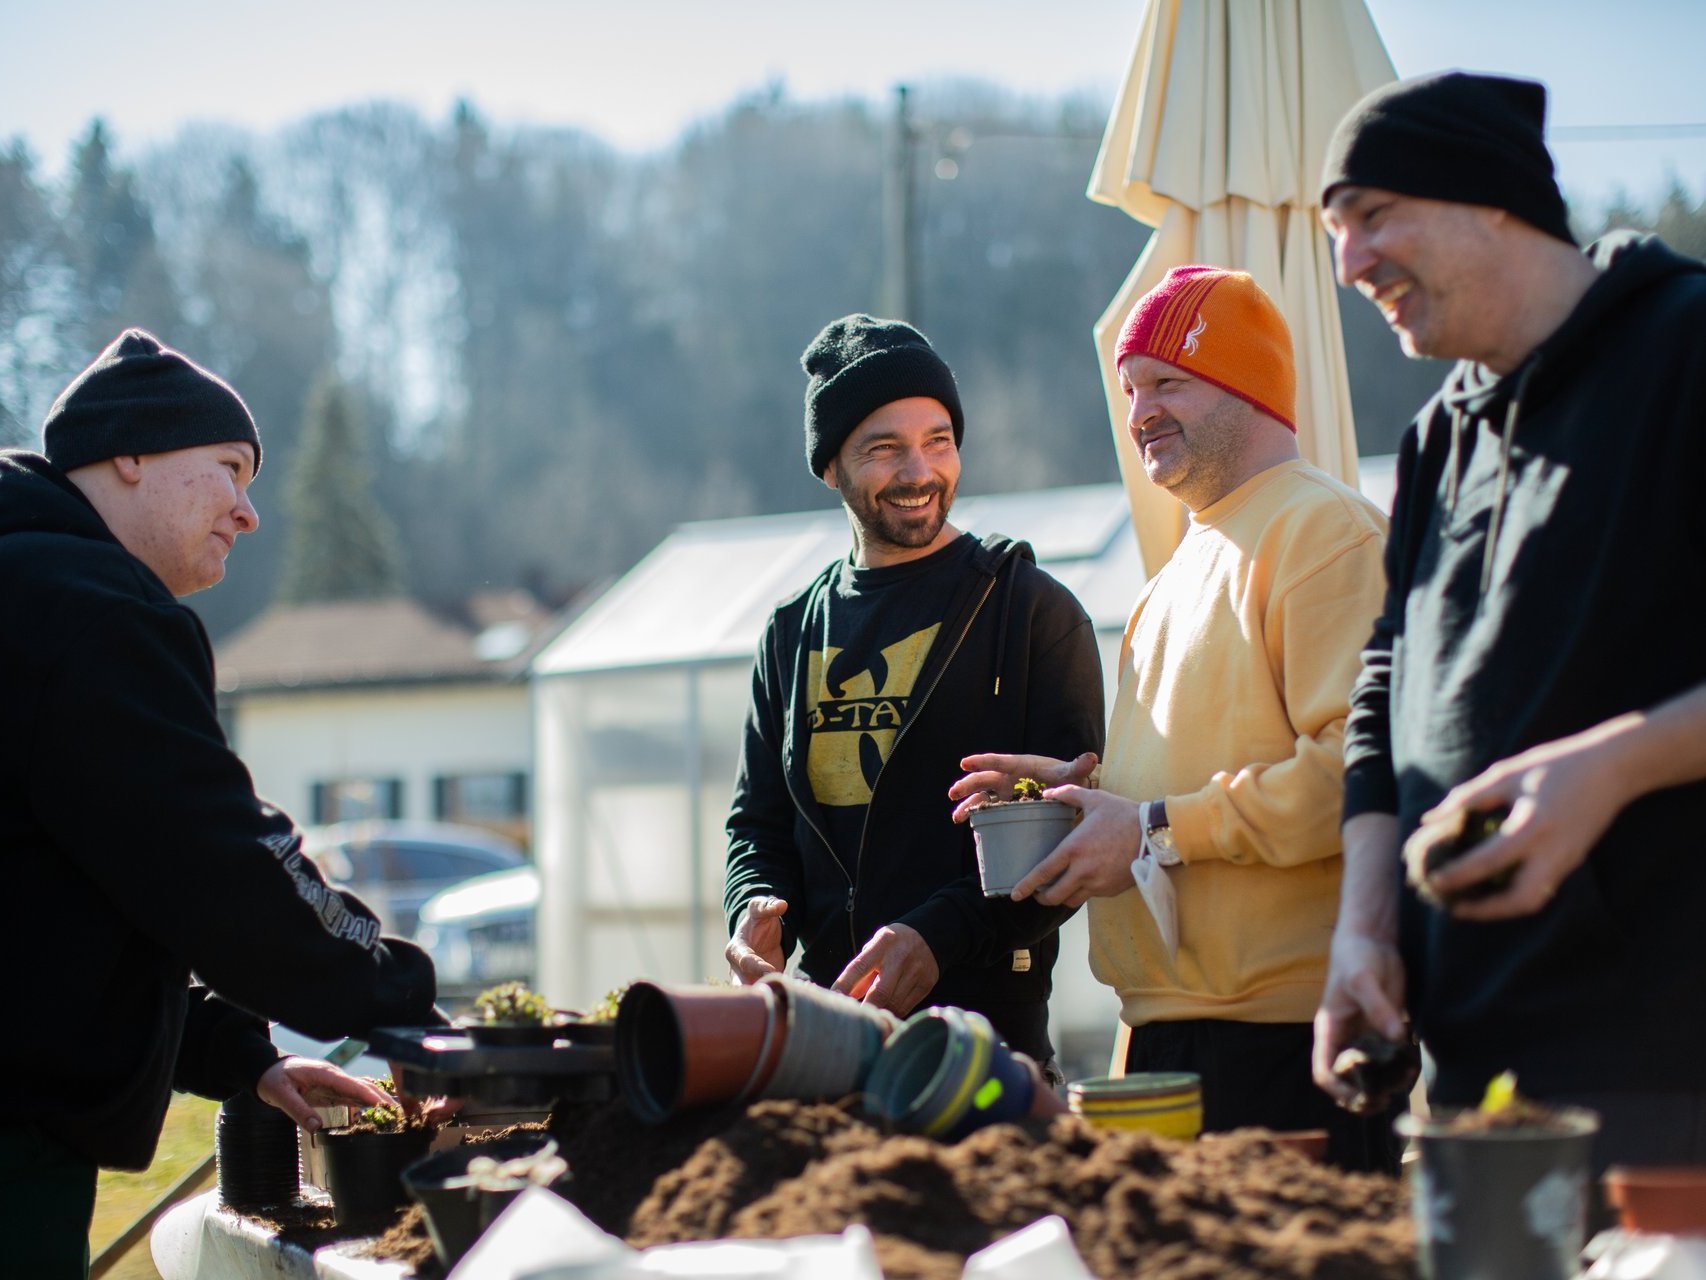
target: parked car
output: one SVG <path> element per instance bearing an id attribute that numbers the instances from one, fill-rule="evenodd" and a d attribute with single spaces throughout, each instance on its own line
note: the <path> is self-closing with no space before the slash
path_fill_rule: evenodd
<path id="1" fill-rule="evenodd" d="M 421 906 L 414 940 L 432 957 L 437 972 L 440 1003 L 470 1002 L 480 991 L 501 982 L 517 980 L 534 985 L 536 968 L 535 924 L 541 881 L 536 866 L 526 865 L 481 876 L 438 893 Z"/>
<path id="2" fill-rule="evenodd" d="M 415 932 L 421 907 L 433 894 L 474 877 L 529 865 L 524 852 L 510 841 L 478 828 L 442 823 L 370 820 L 312 828 L 304 833 L 303 850 L 335 887 L 351 889 L 378 914 L 385 932 L 408 938 Z"/>

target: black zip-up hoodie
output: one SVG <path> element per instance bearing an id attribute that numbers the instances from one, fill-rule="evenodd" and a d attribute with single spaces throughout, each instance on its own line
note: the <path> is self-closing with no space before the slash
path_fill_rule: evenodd
<path id="1" fill-rule="evenodd" d="M 835 851 L 806 773 L 809 654 L 814 644 L 804 627 L 818 597 L 830 590 L 842 563 L 832 563 L 811 585 L 776 608 L 760 644 L 731 815 L 725 901 L 731 932 L 748 900 L 769 895 L 785 898 L 784 955 L 803 940 L 800 970 L 819 984 L 830 984 L 878 928 L 898 921 L 918 930 L 942 969 L 938 985 L 918 1006 L 949 1004 L 984 1012 L 1013 1047 L 1045 1059 L 1051 1054 L 1045 1023 L 1060 926 L 1072 910 L 982 897 L 970 828 L 953 822 L 947 794 L 964 756 L 976 752 L 1037 753 L 1065 759 L 1102 748 L 1105 730 L 1102 677 L 1092 624 L 1075 597 L 1036 565 L 1029 545 L 992 534 L 972 551 L 915 688 L 924 691 L 874 783 L 860 851 Z M 1029 949 L 1029 968 L 1015 969 L 1014 951 Z"/>
<path id="2" fill-rule="evenodd" d="M 379 1026 L 436 1023 L 432 964 L 410 943 L 380 938 L 373 914 L 355 898 L 332 892 L 301 853 L 290 819 L 256 798 L 248 772 L 228 747 L 216 716 L 212 651 L 198 618 L 113 537 L 91 504 L 68 479 L 35 453 L 0 450 L 0 668 L 6 682 L 0 737 L 0 860 L 13 909 L 0 939 L 0 968 L 13 984 L 12 1027 L 0 1043 L 0 1092 L 15 1102 L 9 1123 L 29 1123 L 100 1166 L 143 1169 L 150 1162 L 171 1088 L 222 1098 L 251 1088 L 278 1055 L 267 1040 L 265 1017 L 326 1040 Z"/>
<path id="3" fill-rule="evenodd" d="M 1463 363 L 1403 439 L 1388 556 L 1389 591 L 1346 722 L 1346 814 L 1394 812 L 1405 836 L 1446 791 L 1498 761 L 1633 710 L 1648 709 L 1706 682 L 1706 639 L 1694 618 L 1706 588 L 1706 267 L 1651 238 L 1619 232 L 1588 251 L 1602 272 L 1564 324 L 1506 377 Z M 1537 1096 L 1594 1089 L 1697 1089 L 1706 1052 L 1706 950 L 1698 942 L 1706 890 L 1706 782 L 1660 790 L 1628 806 L 1541 913 L 1501 923 L 1463 922 L 1405 892 L 1399 922 L 1411 1013 L 1441 1068 L 1434 1094 L 1445 1103 L 1473 1103 L 1491 1075 L 1511 1067 Z"/>

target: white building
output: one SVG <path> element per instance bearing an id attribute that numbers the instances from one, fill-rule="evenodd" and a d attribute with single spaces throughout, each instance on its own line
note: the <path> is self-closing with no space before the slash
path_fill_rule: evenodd
<path id="1" fill-rule="evenodd" d="M 258 792 L 307 825 L 357 818 L 435 819 L 489 827 L 527 843 L 533 734 L 526 666 L 552 620 L 530 595 L 511 593 L 478 597 L 458 616 L 445 616 L 407 598 L 277 606 L 218 646 L 216 664 L 221 710 L 229 738 L 253 774 Z"/>

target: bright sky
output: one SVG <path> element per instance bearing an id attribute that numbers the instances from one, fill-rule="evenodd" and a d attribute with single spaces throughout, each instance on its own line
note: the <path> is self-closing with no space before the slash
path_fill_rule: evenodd
<path id="1" fill-rule="evenodd" d="M 865 0 L 854 6 L 795 0 L 296 0 L 0 0 L 0 141 L 22 134 L 45 169 L 58 170 L 73 139 L 96 113 L 109 120 L 123 153 L 165 139 L 188 120 L 218 120 L 266 129 L 324 109 L 375 98 L 404 100 L 437 120 L 465 95 L 496 125 L 530 122 L 580 125 L 619 145 L 643 149 L 666 145 L 691 119 L 716 112 L 736 95 L 780 81 L 794 99 L 852 94 L 885 99 L 897 82 L 960 74 L 1043 94 L 1082 88 L 1108 101 L 1126 68 L 1146 0 Z M 1706 2 L 1692 0 L 1367 0 L 1401 76 L 1455 65 L 1535 76 L 1551 86 L 1553 126 L 1694 125 L 1687 137 L 1593 141 L 1558 133 L 1553 140 L 1567 192 L 1597 206 L 1619 185 L 1641 199 L 1651 197 L 1674 172 L 1697 194 L 1706 191 L 1706 79 L 1698 67 L 1706 42 Z"/>

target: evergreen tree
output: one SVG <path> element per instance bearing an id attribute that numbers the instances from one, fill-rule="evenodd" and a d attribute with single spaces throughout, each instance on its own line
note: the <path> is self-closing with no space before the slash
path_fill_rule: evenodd
<path id="1" fill-rule="evenodd" d="M 51 402 L 57 380 L 88 356 L 80 350 L 79 309 L 74 303 L 70 269 L 66 261 L 64 243 L 46 192 L 36 181 L 31 157 L 20 140 L 0 150 L 0 446 L 36 444 L 38 426 Z"/>
<path id="2" fill-rule="evenodd" d="M 102 120 L 96 119 L 75 149 L 65 227 L 67 248 L 81 302 L 85 345 L 93 355 L 125 327 L 145 326 L 171 345 L 184 342 L 182 314 L 174 284 L 160 252 L 150 210 L 137 189 L 133 172 L 113 166 L 110 136 Z"/>
<path id="3" fill-rule="evenodd" d="M 292 520 L 278 600 L 287 603 L 383 598 L 400 593 L 403 583 L 401 556 L 395 529 L 377 503 L 362 416 L 349 389 L 330 375 L 320 380 L 310 398 L 299 451 L 290 479 L 286 501 Z"/>

